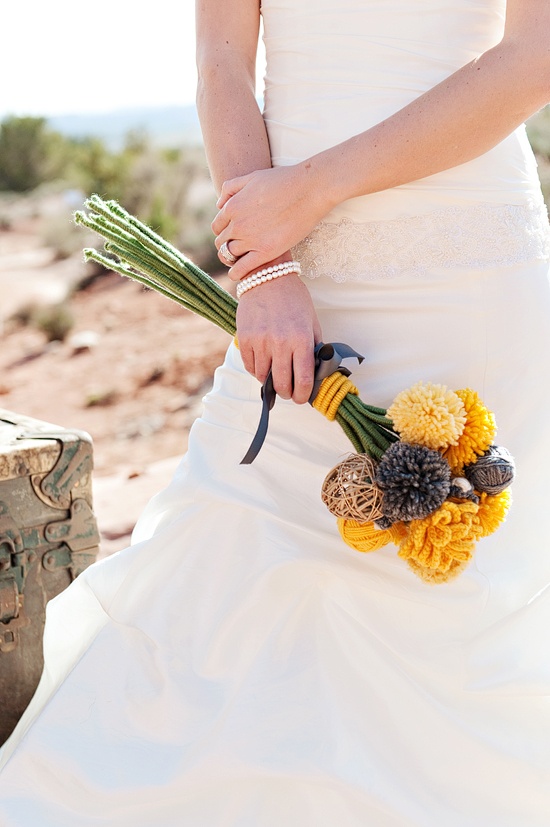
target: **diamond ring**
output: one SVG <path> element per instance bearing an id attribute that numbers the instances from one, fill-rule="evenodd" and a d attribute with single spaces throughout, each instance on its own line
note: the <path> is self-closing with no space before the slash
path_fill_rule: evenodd
<path id="1" fill-rule="evenodd" d="M 220 247 L 219 251 L 219 255 L 227 262 L 231 265 L 235 264 L 237 261 L 237 257 L 232 254 L 228 247 L 228 243 L 224 242 Z"/>

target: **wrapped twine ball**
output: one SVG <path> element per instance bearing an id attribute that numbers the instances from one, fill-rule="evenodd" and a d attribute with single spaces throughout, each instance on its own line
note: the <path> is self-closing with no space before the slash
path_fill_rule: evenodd
<path id="1" fill-rule="evenodd" d="M 396 442 L 384 454 L 376 472 L 375 481 L 383 491 L 382 510 L 384 515 L 393 523 L 400 521 L 420 520 L 437 510 L 449 495 L 451 484 L 451 471 L 447 462 L 437 451 L 418 445 Z"/>
<path id="2" fill-rule="evenodd" d="M 495 495 L 505 490 L 513 481 L 515 474 L 515 464 L 512 456 L 507 449 L 501 446 L 491 445 L 485 453 L 477 459 L 477 461 L 464 469 L 464 474 L 477 491 Z"/>
<path id="3" fill-rule="evenodd" d="M 338 517 L 357 521 L 362 523 L 371 522 L 382 517 L 382 493 L 374 481 L 377 465 L 367 454 L 355 454 L 350 456 L 331 470 L 326 477 L 322 485 L 321 498 L 331 513 Z"/>

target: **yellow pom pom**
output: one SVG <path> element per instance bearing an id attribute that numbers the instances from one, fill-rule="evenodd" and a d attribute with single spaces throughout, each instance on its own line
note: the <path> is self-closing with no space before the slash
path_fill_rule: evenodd
<path id="1" fill-rule="evenodd" d="M 421 520 L 415 520 L 410 523 L 408 532 L 399 549 L 399 557 L 413 561 L 412 567 L 414 571 L 418 566 L 429 569 L 440 574 L 447 574 L 455 565 L 453 561 L 465 564 L 470 560 L 476 541 L 481 535 L 481 527 L 475 520 L 479 505 L 469 501 L 458 503 L 446 500 L 436 512 Z"/>
<path id="2" fill-rule="evenodd" d="M 340 533 L 346 544 L 358 551 L 363 552 L 376 551 L 393 541 L 397 546 L 406 533 L 406 527 L 401 523 L 397 523 L 393 525 L 388 529 L 382 530 L 377 529 L 373 522 L 361 523 L 354 520 L 339 518 L 337 523 Z"/>
<path id="3" fill-rule="evenodd" d="M 457 444 L 466 422 L 466 412 L 463 402 L 456 393 L 447 389 L 444 385 L 419 382 L 410 388 L 399 393 L 387 411 L 387 415 L 392 419 L 395 428 L 403 441 L 421 445 L 436 450 Z"/>
<path id="4" fill-rule="evenodd" d="M 511 491 L 507 489 L 496 495 L 490 495 L 486 493 L 481 493 L 476 521 L 480 527 L 482 537 L 486 537 L 496 531 L 506 517 L 511 504 Z"/>
<path id="5" fill-rule="evenodd" d="M 484 406 L 476 392 L 470 389 L 464 389 L 456 392 L 462 401 L 466 412 L 466 423 L 456 445 L 451 445 L 443 452 L 455 476 L 462 475 L 463 468 L 475 462 L 478 456 L 483 455 L 493 443 L 496 432 L 496 424 L 494 414 Z"/>

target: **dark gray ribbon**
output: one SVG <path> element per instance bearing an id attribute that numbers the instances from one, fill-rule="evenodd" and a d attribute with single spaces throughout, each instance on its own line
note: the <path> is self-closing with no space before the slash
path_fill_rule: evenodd
<path id="1" fill-rule="evenodd" d="M 360 364 L 365 358 L 346 343 L 320 343 L 314 348 L 315 364 L 315 370 L 313 390 L 308 402 L 312 404 L 318 393 L 322 381 L 336 371 L 346 376 L 350 375 L 351 371 L 340 365 L 343 359 L 352 357 L 357 358 Z M 269 421 L 269 414 L 275 403 L 276 398 L 271 371 L 270 371 L 261 389 L 262 408 L 260 420 L 258 427 L 252 442 L 245 456 L 239 464 L 251 464 L 258 454 L 264 442 L 267 433 Z"/>

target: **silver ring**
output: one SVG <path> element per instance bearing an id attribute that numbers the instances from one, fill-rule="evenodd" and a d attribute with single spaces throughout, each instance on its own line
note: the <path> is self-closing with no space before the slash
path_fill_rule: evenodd
<path id="1" fill-rule="evenodd" d="M 228 247 L 228 243 L 224 242 L 220 247 L 219 251 L 219 255 L 226 261 L 231 265 L 233 265 L 238 261 L 237 257 L 232 254 Z"/>

